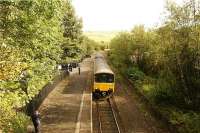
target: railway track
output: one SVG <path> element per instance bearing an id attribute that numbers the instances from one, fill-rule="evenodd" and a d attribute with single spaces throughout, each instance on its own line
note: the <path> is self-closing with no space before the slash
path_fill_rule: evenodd
<path id="1" fill-rule="evenodd" d="M 118 121 L 117 122 L 117 117 L 115 111 L 113 103 L 112 98 L 109 98 L 109 99 L 102 101 L 95 101 L 93 104 L 93 124 L 93 133 L 121 133 Z"/>

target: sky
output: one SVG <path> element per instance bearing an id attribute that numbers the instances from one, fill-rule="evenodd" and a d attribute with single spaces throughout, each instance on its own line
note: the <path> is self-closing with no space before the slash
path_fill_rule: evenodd
<path id="1" fill-rule="evenodd" d="M 155 26 L 160 24 L 163 19 L 163 14 L 165 10 L 165 0 L 72 0 L 72 3 L 74 6 L 77 16 L 82 18 L 83 22 L 83 30 L 86 31 L 123 31 L 133 29 L 134 25 L 143 24 L 148 28 Z M 181 4 L 181 0 L 171 0 Z"/>

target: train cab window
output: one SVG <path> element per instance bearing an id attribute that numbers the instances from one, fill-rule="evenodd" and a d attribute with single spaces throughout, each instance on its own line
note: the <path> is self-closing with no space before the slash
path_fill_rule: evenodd
<path id="1" fill-rule="evenodd" d="M 114 81 L 114 75 L 112 74 L 102 73 L 100 74 L 96 74 L 95 77 L 95 82 L 102 83 L 113 83 Z"/>

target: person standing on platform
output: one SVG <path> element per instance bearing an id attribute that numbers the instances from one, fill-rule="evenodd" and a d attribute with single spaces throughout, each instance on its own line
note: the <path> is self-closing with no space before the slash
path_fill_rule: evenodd
<path id="1" fill-rule="evenodd" d="M 69 71 L 72 72 L 72 65 L 73 64 L 69 63 Z"/>
<path id="2" fill-rule="evenodd" d="M 80 76 L 80 65 L 78 63 L 78 70 Z"/>
<path id="3" fill-rule="evenodd" d="M 36 109 L 36 112 L 35 110 L 31 116 L 32 121 L 35 129 L 35 133 L 39 133 L 40 131 L 39 132 L 40 124 L 40 115 L 38 111 Z"/>

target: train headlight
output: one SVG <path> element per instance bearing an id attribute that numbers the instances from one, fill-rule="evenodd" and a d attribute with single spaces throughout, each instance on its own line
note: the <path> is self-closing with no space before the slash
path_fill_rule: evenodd
<path id="1" fill-rule="evenodd" d="M 100 91 L 100 89 L 99 88 L 95 88 L 95 92 L 99 93 Z"/>

